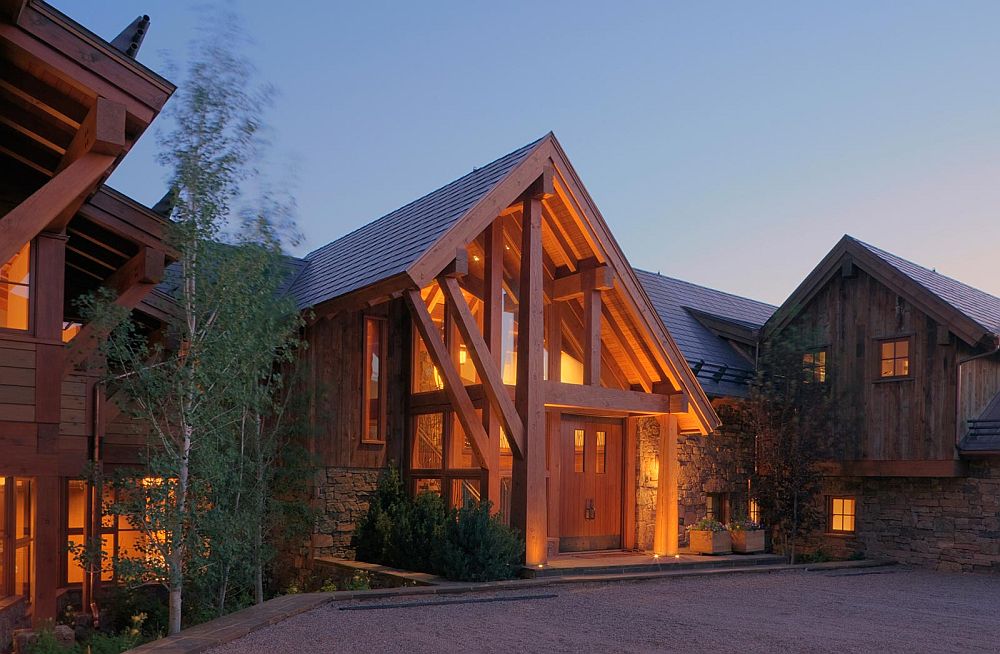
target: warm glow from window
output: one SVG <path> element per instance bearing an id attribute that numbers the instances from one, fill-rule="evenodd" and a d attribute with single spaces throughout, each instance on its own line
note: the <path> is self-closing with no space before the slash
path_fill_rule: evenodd
<path id="1" fill-rule="evenodd" d="M 581 429 L 576 429 L 574 432 L 574 472 L 581 473 L 585 471 L 585 432 Z"/>
<path id="2" fill-rule="evenodd" d="M 606 432 L 602 431 L 596 431 L 596 467 L 595 472 L 598 474 L 602 474 L 606 473 L 606 451 L 607 447 L 606 438 Z"/>
<path id="3" fill-rule="evenodd" d="M 10 260 L 0 266 L 0 328 L 27 330 L 30 304 L 29 292 L 30 288 L 30 244 L 26 244 Z"/>
<path id="4" fill-rule="evenodd" d="M 827 354 L 826 350 L 816 350 L 818 351 L 807 352 L 803 354 L 803 364 L 804 380 L 808 383 L 812 382 L 819 383 L 825 383 L 827 375 Z"/>
<path id="5" fill-rule="evenodd" d="M 363 441 L 380 443 L 385 441 L 386 419 L 386 379 L 383 366 L 387 343 L 387 323 L 384 319 L 368 316 L 364 322 L 364 376 L 363 399 Z"/>
<path id="6" fill-rule="evenodd" d="M 61 338 L 63 343 L 68 343 L 79 333 L 82 328 L 82 324 L 75 322 L 62 322 L 62 329 Z"/>
<path id="7" fill-rule="evenodd" d="M 829 519 L 830 531 L 835 532 L 843 532 L 850 533 L 855 531 L 855 517 L 856 503 L 854 498 L 839 498 L 835 497 L 830 499 L 829 504 Z"/>
<path id="8" fill-rule="evenodd" d="M 582 385 L 584 382 L 584 367 L 583 363 L 566 352 L 562 351 L 561 356 L 560 381 L 564 383 Z"/>
<path id="9" fill-rule="evenodd" d="M 880 345 L 880 378 L 904 377 L 909 376 L 909 338 L 882 341 Z"/>
<path id="10" fill-rule="evenodd" d="M 756 523 L 760 524 L 760 506 L 756 500 L 750 499 L 748 505 L 748 516 L 749 520 Z"/>

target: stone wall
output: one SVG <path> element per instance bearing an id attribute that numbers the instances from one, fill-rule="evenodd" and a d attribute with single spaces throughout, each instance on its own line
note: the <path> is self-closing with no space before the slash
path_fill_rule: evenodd
<path id="1" fill-rule="evenodd" d="M 679 435 L 678 453 L 679 465 L 679 513 L 681 546 L 686 545 L 685 527 L 706 516 L 708 493 L 727 493 L 736 513 L 745 512 L 747 491 L 747 473 L 740 461 L 739 435 L 723 429 L 708 436 L 692 435 Z M 653 417 L 637 420 L 637 466 L 636 544 L 639 549 L 652 549 L 659 462 L 659 424 Z"/>
<path id="2" fill-rule="evenodd" d="M 871 558 L 886 557 L 904 563 L 951 571 L 1000 572 L 1000 460 L 994 458 L 970 461 L 967 476 L 962 478 L 828 478 L 824 485 L 824 494 L 853 496 L 857 499 L 856 532 L 853 536 L 814 534 L 809 543 L 810 550 L 822 546 L 826 553 L 839 558 L 855 554 Z"/>
<path id="3" fill-rule="evenodd" d="M 23 597 L 12 597 L 0 601 L 0 651 L 8 651 L 12 643 L 13 635 L 14 630 L 24 628 L 30 625 L 26 615 L 26 599 Z"/>
<path id="4" fill-rule="evenodd" d="M 376 489 L 382 470 L 378 469 L 335 467 L 330 467 L 320 471 L 317 492 L 317 501 L 320 514 L 311 539 L 311 555 L 353 558 L 354 553 L 350 546 L 351 538 L 356 524 L 368 510 L 369 499 Z"/>

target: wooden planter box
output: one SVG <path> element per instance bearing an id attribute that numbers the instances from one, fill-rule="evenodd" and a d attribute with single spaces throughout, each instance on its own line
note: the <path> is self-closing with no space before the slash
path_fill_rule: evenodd
<path id="1" fill-rule="evenodd" d="M 728 531 L 717 532 L 693 530 L 689 532 L 690 550 L 695 553 L 712 555 L 717 554 L 726 554 L 732 552 L 732 543 L 730 535 Z"/>
<path id="2" fill-rule="evenodd" d="M 764 530 L 738 530 L 730 533 L 732 544 L 732 551 L 739 553 L 753 553 L 764 552 L 765 548 L 765 543 Z"/>

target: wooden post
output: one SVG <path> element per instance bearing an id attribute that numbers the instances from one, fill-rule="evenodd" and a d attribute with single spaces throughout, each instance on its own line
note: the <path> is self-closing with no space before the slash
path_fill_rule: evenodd
<path id="1" fill-rule="evenodd" d="M 658 484 L 657 489 L 654 534 L 654 555 L 675 555 L 678 550 L 679 535 L 678 446 L 678 428 L 677 417 L 674 413 L 657 417 L 660 430 Z"/>
<path id="2" fill-rule="evenodd" d="M 602 304 L 601 291 L 595 287 L 595 278 L 593 268 L 585 270 L 583 281 L 584 337 L 584 357 L 583 366 L 584 384 L 600 386 L 601 381 L 601 324 Z"/>
<path id="3" fill-rule="evenodd" d="M 493 362 L 500 370 L 502 383 L 502 288 L 503 266 L 503 230 L 500 218 L 496 218 L 485 231 L 484 292 L 484 337 Z M 490 465 L 486 475 L 485 486 L 486 496 L 492 503 L 491 512 L 495 514 L 501 510 L 500 493 L 501 484 L 500 469 L 500 417 L 497 410 L 488 403 L 484 403 L 483 410 L 484 427 L 487 432 L 489 447 L 487 458 Z"/>
<path id="4" fill-rule="evenodd" d="M 512 475 L 512 525 L 522 530 L 526 543 L 526 564 L 532 566 L 541 565 L 547 562 L 545 451 L 546 442 L 543 379 L 543 305 L 541 223 L 541 201 L 537 196 L 523 200 L 521 263 L 518 305 L 519 317 L 518 325 L 516 406 L 524 424 L 524 456 L 514 459 Z"/>
<path id="5" fill-rule="evenodd" d="M 64 543 L 60 542 L 60 478 L 55 476 L 36 476 L 32 501 L 32 512 L 34 523 L 34 536 L 31 579 L 32 620 L 34 625 L 38 626 L 56 618 L 57 611 L 56 590 L 59 586 L 60 557 L 65 550 Z"/>

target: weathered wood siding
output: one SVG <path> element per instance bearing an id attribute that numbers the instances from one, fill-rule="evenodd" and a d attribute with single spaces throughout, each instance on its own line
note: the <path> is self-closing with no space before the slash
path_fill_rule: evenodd
<path id="1" fill-rule="evenodd" d="M 852 277 L 835 275 L 791 323 L 794 332 L 813 335 L 813 346 L 827 348 L 828 377 L 836 413 L 837 431 L 834 455 L 843 460 L 943 460 L 956 458 L 957 339 L 951 334 L 946 345 L 938 343 L 938 325 L 925 314 L 859 268 Z M 909 378 L 898 380 L 879 380 L 879 338 L 912 336 Z"/>
<path id="2" fill-rule="evenodd" d="M 23 422 L 33 422 L 35 418 L 35 400 L 36 394 L 35 385 L 36 347 L 34 343 L 0 338 L 0 421 Z"/>
<path id="3" fill-rule="evenodd" d="M 306 339 L 309 345 L 303 362 L 304 386 L 312 395 L 309 420 L 311 425 L 310 444 L 322 467 L 382 468 L 390 461 L 401 462 L 406 424 L 405 405 L 407 401 L 411 330 L 407 309 L 400 299 L 378 305 L 366 311 L 342 312 L 331 318 L 322 319 L 306 328 Z M 388 376 L 387 441 L 385 445 L 362 443 L 362 395 L 363 319 L 365 315 L 383 316 L 388 320 L 388 350 L 384 368 Z"/>
<path id="4" fill-rule="evenodd" d="M 1000 357 L 995 355 L 965 362 L 961 366 L 961 380 L 959 400 L 959 420 L 958 429 L 964 433 L 967 428 L 967 421 L 979 417 L 993 398 L 1000 392 Z M 964 359 L 977 353 L 963 345 L 960 349 L 960 358 Z"/>

